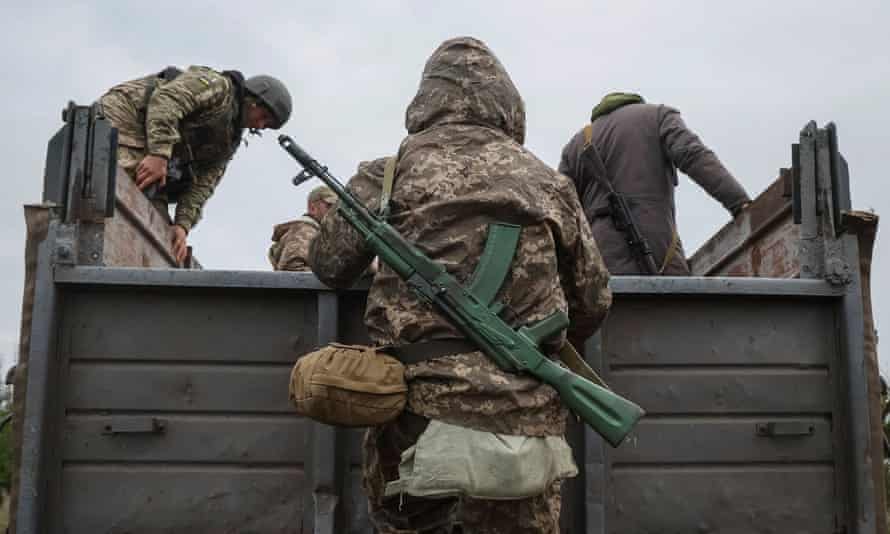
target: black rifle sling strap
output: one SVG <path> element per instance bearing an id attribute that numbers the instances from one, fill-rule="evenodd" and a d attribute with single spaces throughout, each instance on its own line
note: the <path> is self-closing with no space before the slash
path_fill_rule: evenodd
<path id="1" fill-rule="evenodd" d="M 592 140 L 592 124 L 588 124 L 583 128 L 584 143 L 581 154 L 582 166 L 584 161 L 590 163 L 593 167 L 593 174 L 596 180 L 604 187 L 608 194 L 612 195 L 617 194 L 609 178 L 608 172 L 602 159 Z M 593 195 L 593 187 L 587 187 L 583 193 L 584 207 L 589 206 L 592 216 L 599 213 L 594 213 L 592 193 Z M 579 168 L 579 177 L 583 172 L 583 168 Z"/>
<path id="2" fill-rule="evenodd" d="M 583 173 L 583 165 L 585 161 L 593 166 L 592 172 L 597 182 L 604 187 L 609 196 L 624 196 L 614 189 L 604 162 L 592 140 L 592 123 L 586 125 L 583 130 L 584 142 L 580 158 L 580 165 L 578 171 L 580 177 Z M 611 202 L 609 207 L 594 208 L 593 188 L 589 186 L 582 193 L 582 205 L 588 218 L 592 222 L 595 217 L 609 214 L 613 216 Z M 666 266 L 668 260 L 673 255 L 669 249 L 661 269 L 653 272 L 654 266 L 650 267 L 651 274 L 661 274 Z M 628 245 L 631 249 L 631 254 L 641 263 L 646 261 L 638 257 L 640 253 L 631 246 L 628 240 Z M 626 215 L 633 225 L 639 228 L 632 213 L 628 211 Z M 674 230 L 675 238 L 670 248 L 676 247 L 676 230 Z M 641 236 L 642 240 L 646 241 L 645 236 Z M 648 248 L 648 244 L 644 245 Z"/>
<path id="3" fill-rule="evenodd" d="M 166 81 L 170 81 L 178 77 L 183 72 L 182 70 L 172 66 L 168 66 L 153 77 L 147 90 L 144 99 L 143 106 L 147 111 L 149 102 L 161 80 Z"/>

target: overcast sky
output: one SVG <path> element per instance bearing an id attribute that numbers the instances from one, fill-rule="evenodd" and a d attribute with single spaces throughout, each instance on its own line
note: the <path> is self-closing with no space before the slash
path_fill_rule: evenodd
<path id="1" fill-rule="evenodd" d="M 175 65 L 199 64 L 277 76 L 291 87 L 296 105 L 285 131 L 345 180 L 360 160 L 393 154 L 404 134 L 404 110 L 415 92 L 425 60 L 442 40 L 470 34 L 487 42 L 507 68 L 527 105 L 529 149 L 555 167 L 564 142 L 588 120 L 591 107 L 606 91 L 627 90 L 641 93 L 648 101 L 674 105 L 754 197 L 776 178 L 779 167 L 790 166 L 790 147 L 807 121 L 837 123 L 841 148 L 850 164 L 853 206 L 890 216 L 886 158 L 890 120 L 890 1 L 706 1 L 448 2 L 297 2 L 160 1 L 142 2 L 4 2 L 0 35 L 3 105 L 0 153 L 5 169 L 0 228 L 0 352 L 8 364 L 17 346 L 23 274 L 24 227 L 22 205 L 40 200 L 46 141 L 60 127 L 60 111 L 69 99 L 86 105 L 115 83 Z M 190 240 L 206 268 L 269 269 L 266 253 L 273 224 L 301 215 L 311 182 L 295 189 L 288 184 L 295 165 L 278 147 L 272 134 L 241 148 Z M 688 179 L 678 189 L 679 229 L 690 254 L 729 219 L 727 213 Z M 886 228 L 878 233 L 873 291 L 878 326 L 890 323 L 890 283 L 886 276 L 890 254 Z"/>

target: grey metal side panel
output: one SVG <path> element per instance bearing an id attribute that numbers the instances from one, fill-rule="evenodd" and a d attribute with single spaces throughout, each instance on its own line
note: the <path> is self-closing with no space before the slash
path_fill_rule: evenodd
<path id="1" fill-rule="evenodd" d="M 259 273 L 237 274 L 214 287 L 193 274 L 62 269 L 64 300 L 60 345 L 65 367 L 65 439 L 59 443 L 63 458 L 60 532 L 102 532 L 114 527 L 133 532 L 372 532 L 360 480 L 360 430 L 333 430 L 293 417 L 285 393 L 292 360 L 327 339 L 361 343 L 367 339 L 361 319 L 365 295 L 362 291 L 334 294 L 314 289 L 310 280 Z M 837 359 L 836 292 L 820 281 L 789 281 L 779 296 L 768 297 L 772 284 L 748 286 L 716 281 L 663 279 L 663 287 L 646 280 L 615 278 L 616 304 L 600 339 L 589 342 L 586 356 L 618 390 L 641 403 L 651 414 L 619 450 L 611 450 L 589 429 L 572 436 L 584 477 L 565 486 L 563 532 L 740 532 L 756 518 L 767 532 L 833 532 L 836 450 L 830 434 L 836 415 L 830 370 Z M 758 434 L 758 428 L 773 423 L 803 434 L 777 437 Z M 164 432 L 147 432 L 139 423 L 146 415 L 163 420 Z M 121 422 L 133 433 L 109 434 L 107 425 Z M 99 273 L 110 274 L 113 283 L 100 284 Z"/>
<path id="2" fill-rule="evenodd" d="M 48 480 L 55 435 L 50 419 L 56 401 L 53 397 L 58 369 L 56 354 L 56 331 L 59 297 L 52 279 L 52 260 L 58 227 L 58 222 L 51 221 L 46 239 L 39 246 L 35 285 L 25 407 L 22 425 L 22 447 L 20 465 L 18 507 L 16 513 L 18 534 L 42 534 L 47 528 L 47 517 L 46 508 L 49 496 Z"/>
<path id="3" fill-rule="evenodd" d="M 846 447 L 849 478 L 849 520 L 853 534 L 870 534 L 876 531 L 875 498 L 875 488 L 871 474 L 873 461 L 880 461 L 881 453 L 870 449 L 869 412 L 879 407 L 869 405 L 864 342 L 864 327 L 859 268 L 853 268 L 851 274 L 851 282 L 839 306 L 840 324 L 840 338 L 843 354 L 843 390 L 847 396 L 844 408 L 843 418 L 849 442 Z M 855 265 L 858 260 L 858 244 L 855 236 L 847 234 L 841 238 L 848 265 Z"/>
<path id="4" fill-rule="evenodd" d="M 642 534 L 678 534 L 701 533 L 738 534 L 747 533 L 770 534 L 806 533 L 811 534 L 835 534 L 832 506 L 818 507 L 814 503 L 831 503 L 834 497 L 833 471 L 830 466 L 804 466 L 786 468 L 767 466 L 712 468 L 708 466 L 693 466 L 670 469 L 643 466 L 631 468 L 613 467 L 613 490 L 617 503 L 609 509 L 610 532 Z"/>
<path id="5" fill-rule="evenodd" d="M 615 389 L 640 403 L 648 414 L 619 449 L 608 451 L 606 532 L 684 533 L 789 532 L 834 533 L 838 455 L 832 430 L 839 415 L 829 374 L 838 360 L 835 309 L 837 299 L 818 296 L 770 297 L 742 292 L 715 297 L 707 293 L 651 296 L 619 291 L 602 333 L 608 378 Z"/>
<path id="6" fill-rule="evenodd" d="M 315 534 L 332 534 L 339 531 L 341 520 L 339 511 L 343 508 L 340 504 L 342 489 L 342 471 L 340 429 L 319 423 L 311 423 L 310 443 L 309 448 L 311 452 L 310 477 L 312 490 L 311 494 L 307 495 L 307 509 L 306 522 L 306 530 Z M 332 292 L 320 292 L 318 296 L 318 346 L 338 340 L 339 304 L 337 295 Z"/>
<path id="7" fill-rule="evenodd" d="M 825 366 L 835 355 L 833 340 L 834 318 L 832 306 L 820 306 L 800 299 L 749 299 L 726 296 L 718 299 L 683 299 L 664 297 L 655 300 L 628 296 L 618 299 L 607 322 L 604 339 L 605 356 L 611 369 L 645 366 L 678 366 L 701 365 L 706 366 L 759 365 Z"/>
<path id="8" fill-rule="evenodd" d="M 316 322 L 315 293 L 307 292 L 301 297 L 286 293 L 257 291 L 251 293 L 197 288 L 185 289 L 134 288 L 116 290 L 99 289 L 73 294 L 66 309 L 66 331 L 70 350 L 77 360 L 132 362 L 167 362 L 179 365 L 185 362 L 292 364 L 298 355 L 307 352 L 316 346 L 316 333 L 312 327 Z"/>
<path id="9" fill-rule="evenodd" d="M 189 465 L 167 466 L 120 464 L 76 465 L 66 470 L 62 485 L 66 498 L 63 510 L 66 533 L 154 533 L 177 534 L 211 533 L 228 534 L 256 533 L 301 534 L 302 495 L 305 491 L 305 477 L 301 468 L 291 466 L 257 467 L 230 465 Z"/>
<path id="10" fill-rule="evenodd" d="M 59 351 L 63 364 L 65 412 L 62 424 L 60 488 L 56 531 L 74 534 L 101 532 L 144 532 L 305 533 L 304 517 L 311 458 L 306 442 L 310 423 L 292 413 L 288 406 L 287 383 L 290 369 L 297 356 L 318 344 L 319 329 L 317 291 L 184 286 L 75 284 L 60 285 L 65 298 L 61 316 Z"/>

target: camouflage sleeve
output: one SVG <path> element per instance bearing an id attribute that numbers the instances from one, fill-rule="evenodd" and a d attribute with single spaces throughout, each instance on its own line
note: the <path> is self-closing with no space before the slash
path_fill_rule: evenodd
<path id="1" fill-rule="evenodd" d="M 148 103 L 146 114 L 147 153 L 170 159 L 173 146 L 180 140 L 179 123 L 183 118 L 196 110 L 211 108 L 224 102 L 231 88 L 230 79 L 208 68 L 190 68 L 172 81 L 160 85 L 153 93 Z"/>
<path id="2" fill-rule="evenodd" d="M 225 171 L 227 164 L 220 164 L 197 172 L 192 183 L 180 196 L 177 201 L 174 219 L 174 224 L 182 226 L 188 232 L 195 226 L 201 218 L 204 205 L 214 191 Z"/>
<path id="3" fill-rule="evenodd" d="M 569 308 L 570 324 L 568 335 L 570 340 L 576 341 L 585 340 L 595 332 L 605 318 L 611 305 L 612 298 L 608 283 L 610 275 L 601 256 L 573 186 L 568 179 L 560 175 L 562 204 L 565 210 L 562 222 L 558 225 L 557 250 L 561 284 L 565 292 Z"/>
<path id="4" fill-rule="evenodd" d="M 277 270 L 278 261 L 281 255 L 281 246 L 280 242 L 274 242 L 270 247 L 268 251 L 267 257 L 273 269 Z"/>
<path id="5" fill-rule="evenodd" d="M 353 285 L 371 264 L 374 257 L 373 251 L 355 229 L 335 209 L 328 212 L 322 221 L 320 233 L 310 246 L 309 263 L 317 278 L 327 285 L 334 288 L 347 288 Z M 357 174 L 350 179 L 347 188 L 357 199 L 369 207 L 379 203 L 385 160 L 385 157 L 371 162 L 364 162 L 359 165 Z"/>
<path id="6" fill-rule="evenodd" d="M 275 270 L 286 271 L 309 271 L 309 250 L 312 242 L 318 234 L 318 230 L 306 223 L 303 223 L 293 228 L 284 234 L 281 239 L 280 254 L 275 265 Z"/>

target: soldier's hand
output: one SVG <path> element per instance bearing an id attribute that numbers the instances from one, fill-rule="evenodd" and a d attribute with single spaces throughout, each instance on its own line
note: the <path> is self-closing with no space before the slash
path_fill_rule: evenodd
<path id="1" fill-rule="evenodd" d="M 136 175 L 136 185 L 142 191 L 152 184 L 158 182 L 160 187 L 164 186 L 166 182 L 167 170 L 167 160 L 161 156 L 148 155 L 142 159 L 137 168 Z"/>
<path id="2" fill-rule="evenodd" d="M 173 254 L 178 264 L 182 265 L 182 264 L 186 257 L 187 253 L 187 231 L 181 226 L 177 225 L 173 225 L 174 234 L 173 239 Z"/>
<path id="3" fill-rule="evenodd" d="M 746 209 L 750 206 L 752 202 L 750 201 L 746 201 L 731 211 L 731 216 L 736 217 L 739 215 Z"/>

